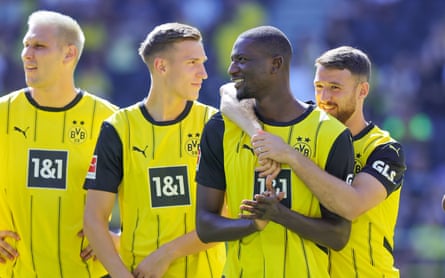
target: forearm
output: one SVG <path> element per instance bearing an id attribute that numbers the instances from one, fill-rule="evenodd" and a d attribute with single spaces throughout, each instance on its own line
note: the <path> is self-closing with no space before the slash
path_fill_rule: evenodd
<path id="1" fill-rule="evenodd" d="M 257 228 L 252 220 L 242 219 L 232 219 L 228 218 L 218 215 L 210 213 L 202 213 L 198 216 L 197 229 L 198 235 L 200 239 L 204 242 L 220 242 L 237 240 L 243 237 L 251 234 L 257 231 Z"/>
<path id="2" fill-rule="evenodd" d="M 205 243 L 200 240 L 195 230 L 188 233 L 183 236 L 177 238 L 161 246 L 159 249 L 161 251 L 166 255 L 173 261 L 179 258 L 185 257 L 186 256 L 195 254 L 208 249 L 209 248 L 213 247 L 218 243 Z"/>
<path id="3" fill-rule="evenodd" d="M 277 215 L 271 220 L 282 225 L 303 238 L 310 240 L 321 245 L 337 251 L 342 249 L 345 246 L 349 239 L 351 222 L 339 219 L 314 218 L 305 216 L 297 212 L 287 209 L 283 209 L 281 213 Z"/>
<path id="4" fill-rule="evenodd" d="M 348 178 L 352 178 L 352 168 L 350 173 L 346 173 L 348 167 L 353 165 L 353 152 L 350 145 L 337 148 L 333 158 L 328 161 L 329 165 L 325 166 L 331 169 L 331 171 L 323 169 L 322 169 L 311 160 L 285 142 L 278 136 L 265 132 L 261 132 L 252 137 L 252 145 L 256 150 L 261 149 L 261 151 L 258 155 L 258 159 L 270 159 L 283 164 L 287 164 L 326 208 L 347 219 L 352 220 L 360 213 L 369 206 L 365 206 L 366 196 L 365 192 L 358 191 L 355 187 L 347 184 L 346 179 L 346 175 L 349 174 Z M 345 174 L 345 180 L 341 179 L 331 173 L 333 167 L 335 169 L 338 162 L 341 168 L 343 161 L 349 165 L 344 165 L 345 169 L 338 170 L 337 175 Z M 351 157 L 346 156 L 350 151 Z M 346 136 L 341 138 L 346 141 Z"/>
<path id="5" fill-rule="evenodd" d="M 84 220 L 84 230 L 87 237 L 94 251 L 96 256 L 101 262 L 107 270 L 112 277 L 133 277 L 129 271 L 127 270 L 120 257 L 116 249 L 111 236 L 108 229 L 108 224 L 107 220 L 95 218 L 91 216 L 90 217 L 86 216 Z"/>
<path id="6" fill-rule="evenodd" d="M 221 100 L 220 107 L 220 111 L 227 117 L 238 125 L 242 129 L 251 137 L 252 136 L 262 129 L 254 112 L 255 99 L 246 99 L 239 101 L 236 97 L 236 90 L 233 86 L 233 83 L 229 83 L 224 85 L 220 88 Z"/>
<path id="7" fill-rule="evenodd" d="M 322 169 L 312 161 L 299 152 L 294 150 L 289 154 L 290 158 L 288 164 L 294 172 L 313 193 L 326 208 L 349 220 L 353 220 L 352 210 L 354 210 L 354 202 L 358 199 L 353 187 L 349 185 L 345 181 L 333 176 Z"/>

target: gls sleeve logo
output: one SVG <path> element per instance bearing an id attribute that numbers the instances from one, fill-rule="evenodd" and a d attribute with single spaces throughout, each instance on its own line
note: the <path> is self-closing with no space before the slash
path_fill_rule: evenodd
<path id="1" fill-rule="evenodd" d="M 384 162 L 380 160 L 377 160 L 373 162 L 372 167 L 381 174 L 389 180 L 394 183 L 394 179 L 396 176 L 396 171 L 391 170 L 389 165 Z"/>

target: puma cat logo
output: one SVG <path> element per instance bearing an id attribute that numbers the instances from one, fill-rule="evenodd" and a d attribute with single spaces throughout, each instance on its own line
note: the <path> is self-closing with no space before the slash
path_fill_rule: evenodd
<path id="1" fill-rule="evenodd" d="M 392 145 L 389 145 L 389 148 L 394 150 L 397 154 L 397 156 L 399 156 L 399 152 L 401 148 L 399 148 L 401 147 L 397 148 Z"/>
<path id="2" fill-rule="evenodd" d="M 24 130 L 23 130 L 20 128 L 16 126 L 14 126 L 14 131 L 16 131 L 22 134 L 23 134 L 24 137 L 27 138 L 26 132 L 28 131 L 29 127 L 28 127 Z"/>
<path id="3" fill-rule="evenodd" d="M 243 144 L 242 148 L 245 149 L 250 150 L 253 155 L 255 155 L 253 148 L 246 144 Z"/>
<path id="4" fill-rule="evenodd" d="M 139 152 L 145 157 L 146 157 L 146 153 L 145 152 L 148 147 L 148 146 L 147 144 L 143 150 L 137 147 L 138 146 L 133 146 L 132 149 L 134 151 Z"/>

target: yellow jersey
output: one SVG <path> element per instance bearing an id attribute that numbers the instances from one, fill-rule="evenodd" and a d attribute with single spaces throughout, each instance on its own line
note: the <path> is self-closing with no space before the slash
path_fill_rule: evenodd
<path id="1" fill-rule="evenodd" d="M 227 243 L 227 260 L 224 272 L 227 277 L 328 277 L 328 250 L 274 222 L 269 222 L 264 230 Z M 250 137 L 225 116 L 217 115 L 207 125 L 203 135 L 197 180 L 200 185 L 212 187 L 226 192 L 228 216 L 232 218 L 238 218 L 240 205 L 243 199 L 252 199 L 255 194 L 260 194 L 266 190 L 264 178 L 260 178 L 255 171 L 258 161 L 252 147 Z M 321 110 L 310 106 L 303 115 L 288 123 L 268 123 L 263 120 L 263 129 L 267 132 L 280 136 L 282 139 L 322 168 L 344 180 L 352 175 L 353 155 L 351 137 L 345 126 Z M 281 165 L 282 169 L 273 184 L 275 191 L 284 192 L 285 196 L 281 203 L 290 209 L 309 217 L 320 218 L 322 213 L 319 201 L 294 173 L 288 165 Z M 350 152 L 337 152 L 333 151 L 336 147 Z"/>
<path id="2" fill-rule="evenodd" d="M 111 115 L 117 108 L 109 102 L 80 90 L 75 99 L 64 108 L 41 107 L 33 100 L 28 89 L 22 89 L 0 98 L 0 124 L 1 194 L 0 220 L 1 230 L 11 230 L 17 232 L 21 239 L 13 243 L 20 254 L 12 267 L 12 277 L 100 277 L 107 273 L 98 260 L 82 261 L 80 253 L 88 244 L 86 238 L 78 236 L 82 228 L 86 191 L 82 188 L 92 156 L 102 121 Z"/>
<path id="3" fill-rule="evenodd" d="M 121 258 L 129 270 L 133 271 L 144 258 L 164 244 L 195 230 L 195 200 L 196 190 L 195 175 L 200 135 L 205 123 L 216 112 L 215 108 L 196 102 L 189 101 L 183 112 L 176 120 L 165 122 L 156 122 L 149 114 L 141 102 L 121 110 L 108 119 L 100 136 L 96 150 L 96 171 L 86 182 L 85 188 L 118 193 L 122 228 L 120 250 Z M 221 277 L 225 255 L 224 244 L 219 245 L 202 252 L 177 259 L 170 266 L 164 277 Z"/>
<path id="4" fill-rule="evenodd" d="M 388 132 L 382 130 L 374 124 L 370 124 L 361 132 L 353 138 L 355 157 L 355 173 L 366 172 L 380 181 L 387 191 L 387 198 L 382 202 L 362 215 L 352 222 L 350 238 L 346 246 L 339 252 L 331 251 L 330 258 L 331 265 L 330 269 L 331 277 L 400 277 L 399 271 L 394 265 L 393 251 L 394 247 L 394 232 L 398 214 L 400 194 L 406 168 L 403 147 L 391 137 Z"/>

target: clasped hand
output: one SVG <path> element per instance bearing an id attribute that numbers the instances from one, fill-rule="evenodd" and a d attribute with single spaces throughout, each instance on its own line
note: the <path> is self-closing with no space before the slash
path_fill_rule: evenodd
<path id="1" fill-rule="evenodd" d="M 283 206 L 279 203 L 284 197 L 284 192 L 280 192 L 278 196 L 272 186 L 272 176 L 266 176 L 266 191 L 260 194 L 257 194 L 254 196 L 254 200 L 243 200 L 240 208 L 241 212 L 239 216 L 243 219 L 250 219 L 254 221 L 255 226 L 257 230 L 261 231 L 265 228 L 269 221 L 274 221 L 275 217 L 280 214 Z M 246 214 L 243 212 L 249 212 Z"/>

